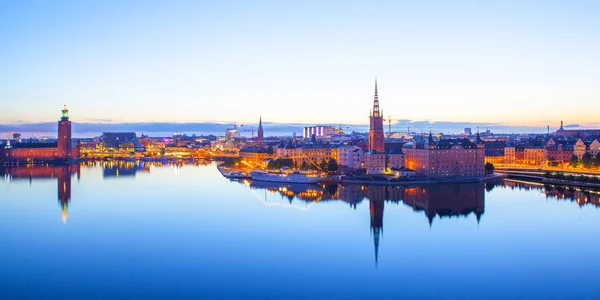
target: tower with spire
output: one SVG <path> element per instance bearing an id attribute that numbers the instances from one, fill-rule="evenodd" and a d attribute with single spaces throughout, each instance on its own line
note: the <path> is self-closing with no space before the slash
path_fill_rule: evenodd
<path id="1" fill-rule="evenodd" d="M 257 140 L 262 140 L 264 136 L 264 133 L 262 125 L 262 117 L 260 114 L 259 119 L 259 123 L 257 136 Z"/>
<path id="2" fill-rule="evenodd" d="M 385 152 L 384 142 L 383 119 L 383 115 L 380 110 L 378 96 L 377 84 L 377 80 L 375 80 L 375 87 L 373 107 L 370 114 L 370 120 L 369 143 L 369 151 L 381 152 Z"/>
<path id="3" fill-rule="evenodd" d="M 62 110 L 62 115 L 60 120 L 58 123 L 58 130 L 57 157 L 60 159 L 67 159 L 71 158 L 72 139 L 71 136 L 71 121 L 69 121 L 68 111 L 66 104 Z"/>

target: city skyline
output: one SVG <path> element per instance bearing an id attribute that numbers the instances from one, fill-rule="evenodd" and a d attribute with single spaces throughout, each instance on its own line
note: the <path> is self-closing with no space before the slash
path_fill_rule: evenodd
<path id="1" fill-rule="evenodd" d="M 130 1 L 125 3 L 26 3 L 9 4 L 0 14 L 1 38 L 8 43 L 0 52 L 3 111 L 0 115 L 0 124 L 36 123 L 55 120 L 55 108 L 65 104 L 76 113 L 71 120 L 77 123 L 222 122 L 255 123 L 260 114 L 266 122 L 316 124 L 366 124 L 373 79 L 379 78 L 379 92 L 385 115 L 402 120 L 445 122 L 494 123 L 541 128 L 554 127 L 561 120 L 584 127 L 600 126 L 593 112 L 598 110 L 600 62 L 597 58 L 600 42 L 592 38 L 599 22 L 594 16 L 599 4 L 582 2 L 563 4 L 552 3 L 452 4 L 441 2 L 429 4 L 374 2 L 304 3 L 300 5 L 273 3 L 187 3 L 165 4 Z"/>

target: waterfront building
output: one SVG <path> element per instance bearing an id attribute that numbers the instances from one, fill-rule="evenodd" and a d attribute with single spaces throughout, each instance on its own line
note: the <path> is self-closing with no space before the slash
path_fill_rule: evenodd
<path id="1" fill-rule="evenodd" d="M 363 157 L 364 161 L 364 167 L 368 174 L 383 174 L 387 172 L 386 153 L 384 152 L 371 151 L 364 153 Z"/>
<path id="2" fill-rule="evenodd" d="M 394 150 L 389 150 L 386 152 L 387 156 L 388 164 L 388 168 L 393 169 L 401 169 L 405 167 L 406 160 L 406 156 L 405 155 L 402 151 L 401 149 L 392 149 Z"/>
<path id="3" fill-rule="evenodd" d="M 504 149 L 504 163 L 507 164 L 514 164 L 516 161 L 516 148 L 513 146 L 506 146 Z"/>
<path id="4" fill-rule="evenodd" d="M 528 146 L 524 148 L 524 153 L 523 151 L 524 158 L 523 162 L 524 164 L 533 165 L 540 165 L 544 164 L 547 160 L 546 156 L 546 152 L 543 146 Z"/>
<path id="5" fill-rule="evenodd" d="M 340 166 L 345 166 L 350 169 L 357 169 L 361 168 L 361 162 L 363 162 L 363 157 L 364 153 L 360 147 L 356 146 L 343 145 L 338 148 L 338 156 L 336 160 Z"/>
<path id="6" fill-rule="evenodd" d="M 314 164 L 319 165 L 324 159 L 327 163 L 331 159 L 335 159 L 337 162 L 338 154 L 338 147 L 333 145 L 304 145 L 297 148 L 297 155 L 295 159 L 297 162 L 297 166 L 300 166 L 304 161 L 309 165 Z"/>
<path id="7" fill-rule="evenodd" d="M 267 153 L 267 151 L 265 148 L 257 147 L 246 147 L 239 150 L 239 155 L 242 160 L 248 163 L 253 164 L 261 164 L 263 160 L 272 157 L 273 155 Z"/>
<path id="8" fill-rule="evenodd" d="M 65 104 L 63 109 L 61 118 L 58 122 L 58 138 L 57 142 L 49 142 L 13 143 L 5 145 L 4 156 L 5 160 L 11 161 L 37 162 L 42 161 L 59 161 L 64 162 L 74 158 L 78 158 L 80 154 L 80 143 L 75 147 L 71 144 L 73 143 L 71 133 L 71 121 L 69 121 L 68 110 Z"/>
<path id="9" fill-rule="evenodd" d="M 556 144 L 546 145 L 546 158 L 548 162 L 564 163 L 568 163 L 573 155 L 573 148 L 574 144 L 564 143 L 554 143 Z"/>
<path id="10" fill-rule="evenodd" d="M 423 140 L 419 141 L 410 142 L 404 145 L 403 151 L 406 155 L 406 167 L 416 171 L 417 175 L 431 177 L 454 177 L 477 176 L 485 176 L 485 171 L 484 167 L 485 147 L 483 142 L 480 138 L 478 133 L 474 143 L 467 139 L 442 139 L 436 142 L 430 133 L 428 142 Z"/>

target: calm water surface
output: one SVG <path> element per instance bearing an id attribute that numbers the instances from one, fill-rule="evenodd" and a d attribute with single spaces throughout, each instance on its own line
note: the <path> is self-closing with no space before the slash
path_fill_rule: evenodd
<path id="1" fill-rule="evenodd" d="M 98 164 L 67 167 L 40 167 L 0 169 L 4 179 L 0 185 L 0 298 L 86 299 L 215 298 L 456 298 L 600 298 L 600 285 L 595 282 L 600 269 L 600 212 L 599 193 L 547 187 L 509 180 L 485 184 L 443 184 L 407 187 L 280 185 L 229 181 L 221 176 L 214 165 L 170 165 Z"/>

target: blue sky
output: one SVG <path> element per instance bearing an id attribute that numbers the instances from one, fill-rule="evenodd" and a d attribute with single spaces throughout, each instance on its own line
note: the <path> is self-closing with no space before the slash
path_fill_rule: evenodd
<path id="1" fill-rule="evenodd" d="M 260 113 L 265 121 L 276 122 L 365 124 L 372 101 L 374 78 L 378 77 L 381 106 L 385 115 L 395 119 L 458 122 L 487 122 L 531 126 L 557 125 L 562 120 L 587 126 L 600 126 L 597 113 L 600 109 L 600 3 L 595 1 L 259 1 L 5 1 L 0 3 L 0 98 L 3 108 L 0 112 L 0 123 L 57 121 L 63 104 L 69 105 L 72 120 L 78 122 L 256 122 Z"/>

